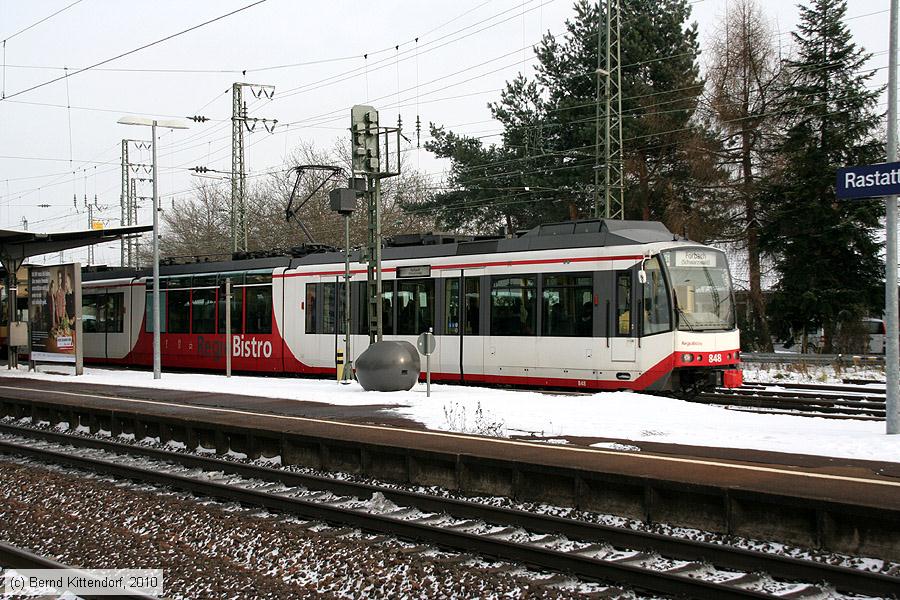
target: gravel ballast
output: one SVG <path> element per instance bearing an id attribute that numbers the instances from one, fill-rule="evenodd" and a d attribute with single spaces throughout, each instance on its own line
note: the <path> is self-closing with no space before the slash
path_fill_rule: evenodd
<path id="1" fill-rule="evenodd" d="M 421 598 L 474 597 L 560 598 L 591 597 L 603 587 L 591 585 L 543 585 L 540 578 L 559 584 L 559 576 L 542 575 L 502 563 L 484 563 L 391 539 L 210 501 L 204 501 L 181 494 L 109 479 L 64 471 L 30 461 L 2 458 L 0 462 L 0 539 L 72 566 L 87 568 L 164 568 L 166 598 L 281 598 L 296 597 L 355 598 L 407 597 Z"/>

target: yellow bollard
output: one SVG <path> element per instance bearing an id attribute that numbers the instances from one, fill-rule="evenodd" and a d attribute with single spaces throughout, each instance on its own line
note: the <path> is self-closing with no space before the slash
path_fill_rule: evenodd
<path id="1" fill-rule="evenodd" d="M 344 352 L 341 348 L 336 351 L 336 378 L 338 382 L 342 381 L 343 377 L 344 365 Z"/>

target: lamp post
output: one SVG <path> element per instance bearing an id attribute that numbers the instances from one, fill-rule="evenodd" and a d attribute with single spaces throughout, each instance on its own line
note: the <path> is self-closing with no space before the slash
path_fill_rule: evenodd
<path id="1" fill-rule="evenodd" d="M 153 233 L 152 237 L 153 257 L 153 365 L 154 379 L 161 379 L 160 310 L 159 279 L 159 237 L 158 214 L 159 206 L 157 164 L 157 141 L 156 130 L 158 126 L 170 129 L 187 129 L 187 125 L 179 121 L 169 120 L 160 120 L 141 117 L 124 116 L 118 120 L 118 124 L 151 126 L 152 159 L 153 207 Z"/>

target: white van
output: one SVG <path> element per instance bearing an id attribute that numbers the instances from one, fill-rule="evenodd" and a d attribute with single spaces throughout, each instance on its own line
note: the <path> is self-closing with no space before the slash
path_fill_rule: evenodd
<path id="1" fill-rule="evenodd" d="M 863 318 L 863 324 L 868 334 L 868 352 L 872 354 L 884 354 L 886 351 L 886 328 L 885 321 L 881 319 L 869 318 Z"/>
<path id="2" fill-rule="evenodd" d="M 864 351 L 869 354 L 884 354 L 886 347 L 886 328 L 884 320 L 876 318 L 862 318 L 862 324 L 863 328 L 867 335 L 867 345 Z M 818 353 L 822 352 L 825 340 L 824 332 L 822 328 L 814 329 L 807 331 L 809 352 Z"/>

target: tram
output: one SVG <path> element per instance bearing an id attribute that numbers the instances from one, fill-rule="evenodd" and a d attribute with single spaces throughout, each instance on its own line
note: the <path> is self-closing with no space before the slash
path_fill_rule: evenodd
<path id="1" fill-rule="evenodd" d="M 732 282 L 724 252 L 678 237 L 657 222 L 590 220 L 542 225 L 514 237 L 480 238 L 436 234 L 396 236 L 383 250 L 383 338 L 414 342 L 419 333 L 432 330 L 438 345 L 431 359 L 434 381 L 596 390 L 656 390 L 689 393 L 714 384 L 735 387 L 741 384 L 739 333 L 736 327 Z M 344 254 L 338 251 L 308 251 L 293 255 L 161 266 L 160 324 L 162 367 L 224 371 L 226 357 L 225 282 L 232 284 L 231 354 L 234 371 L 323 375 L 335 374 L 337 350 L 344 345 Z M 82 275 L 83 337 L 85 362 L 99 364 L 152 365 L 152 279 L 146 270 L 86 269 Z M 368 346 L 366 268 L 358 252 L 351 252 L 351 357 L 357 358 Z"/>

